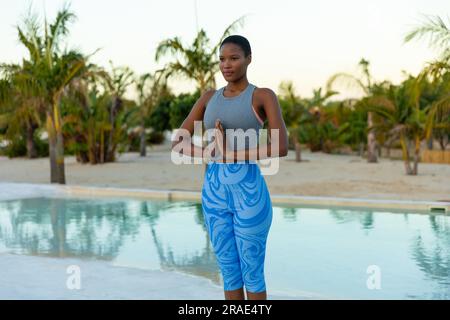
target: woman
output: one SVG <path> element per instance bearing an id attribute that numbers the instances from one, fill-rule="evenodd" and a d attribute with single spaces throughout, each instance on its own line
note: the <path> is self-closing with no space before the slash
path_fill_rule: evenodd
<path id="1" fill-rule="evenodd" d="M 225 299 L 245 299 L 243 288 L 245 284 L 248 300 L 262 300 L 267 299 L 264 271 L 264 264 L 267 238 L 272 220 L 272 204 L 269 192 L 256 160 L 270 157 L 275 144 L 277 156 L 286 156 L 288 147 L 286 129 L 277 98 L 272 90 L 265 88 L 258 88 L 247 81 L 247 69 L 251 61 L 251 48 L 247 39 L 238 35 L 232 35 L 223 40 L 220 47 L 220 69 L 228 84 L 218 90 L 209 90 L 200 97 L 180 128 L 190 131 L 191 136 L 194 130 L 194 121 L 203 121 L 206 129 L 214 130 L 214 143 L 205 149 L 189 144 L 192 148 L 189 155 L 194 156 L 198 152 L 203 155 L 212 150 L 213 157 L 206 167 L 202 190 L 202 206 L 205 222 L 223 279 Z M 278 141 L 272 141 L 269 145 L 263 146 L 258 145 L 259 130 L 267 119 L 269 131 L 278 130 Z M 235 137 L 242 138 L 242 131 L 257 133 L 256 138 L 246 134 L 244 146 L 227 138 L 229 131 L 235 129 L 241 129 Z M 173 147 L 179 140 L 175 139 Z"/>

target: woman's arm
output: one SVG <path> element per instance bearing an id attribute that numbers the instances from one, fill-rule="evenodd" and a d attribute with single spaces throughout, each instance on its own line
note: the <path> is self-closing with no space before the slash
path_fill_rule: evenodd
<path id="1" fill-rule="evenodd" d="M 265 88 L 260 88 L 260 96 L 263 102 L 264 109 L 268 122 L 270 142 L 262 145 L 257 144 L 257 148 L 238 150 L 226 150 L 225 155 L 223 152 L 224 148 L 223 144 L 217 143 L 218 150 L 223 156 L 222 162 L 232 162 L 244 160 L 254 160 L 265 159 L 275 157 L 283 157 L 287 155 L 288 149 L 288 139 L 286 127 L 282 115 L 279 103 L 275 93 L 271 89 Z M 223 136 L 223 127 L 216 125 L 216 141 L 224 141 Z"/>
<path id="2" fill-rule="evenodd" d="M 203 154 L 210 149 L 207 147 L 203 148 L 195 145 L 192 142 L 192 136 L 194 133 L 195 125 L 195 121 L 200 121 L 196 124 L 202 126 L 203 118 L 206 106 L 206 105 L 216 90 L 212 89 L 205 92 L 196 102 L 192 108 L 189 114 L 183 122 L 179 129 L 177 131 L 174 138 L 172 140 L 172 152 L 174 152 L 192 157 L 198 157 L 203 158 Z"/>

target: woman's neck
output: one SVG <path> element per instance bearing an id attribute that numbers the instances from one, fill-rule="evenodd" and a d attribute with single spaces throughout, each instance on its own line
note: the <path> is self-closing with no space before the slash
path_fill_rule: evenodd
<path id="1" fill-rule="evenodd" d="M 235 82 L 228 82 L 227 86 L 225 87 L 225 91 L 233 95 L 235 94 L 239 94 L 241 92 L 246 89 L 246 88 L 249 84 L 248 80 L 245 78 L 243 78 Z"/>

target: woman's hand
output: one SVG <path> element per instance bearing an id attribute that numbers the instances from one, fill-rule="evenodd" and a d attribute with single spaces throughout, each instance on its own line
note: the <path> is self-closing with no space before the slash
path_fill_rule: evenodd
<path id="1" fill-rule="evenodd" d="M 222 156 L 226 155 L 225 156 L 227 155 L 223 153 L 226 147 L 225 145 L 224 132 L 220 119 L 217 119 L 215 125 L 215 133 L 214 131 L 215 137 L 215 144 L 217 148 L 217 150 Z"/>
<path id="2" fill-rule="evenodd" d="M 226 143 L 226 139 L 224 134 L 224 130 L 220 121 L 220 119 L 217 119 L 215 125 L 215 132 L 214 130 L 215 138 L 214 140 L 215 144 L 216 152 L 220 152 L 218 153 L 223 156 L 222 157 L 221 159 L 217 159 L 216 162 L 225 163 L 234 162 L 234 152 L 230 150 L 227 149 Z"/>
<path id="3" fill-rule="evenodd" d="M 212 160 L 214 152 L 216 152 L 216 144 L 214 140 L 214 143 L 211 143 L 206 146 L 203 150 L 203 160 L 207 162 L 208 163 Z"/>

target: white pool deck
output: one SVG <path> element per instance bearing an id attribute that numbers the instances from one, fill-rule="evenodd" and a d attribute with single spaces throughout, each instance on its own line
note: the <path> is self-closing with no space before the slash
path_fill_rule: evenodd
<path id="1" fill-rule="evenodd" d="M 203 278 L 171 271 L 147 270 L 118 266 L 102 261 L 89 259 L 57 258 L 11 254 L 7 252 L 0 252 L 0 299 L 157 299 L 172 299 L 176 300 L 191 299 L 205 299 L 220 300 L 224 298 L 222 288 Z M 45 185 L 18 183 L 0 183 L 0 201 L 41 197 L 125 197 L 144 199 L 151 199 L 200 201 L 200 192 L 194 192 L 178 190 L 157 190 L 106 188 L 75 186 Z M 273 204 L 308 206 L 382 208 L 386 209 L 416 211 L 426 213 L 435 208 L 439 213 L 450 214 L 450 202 L 357 199 L 282 195 L 271 195 Z M 269 291 L 268 299 L 307 299 L 324 298 L 307 293 L 291 295 L 281 292 L 273 292 Z M 74 273 L 68 273 L 68 266 L 78 266 L 80 271 L 80 288 L 69 289 L 67 285 L 68 278 Z"/>

